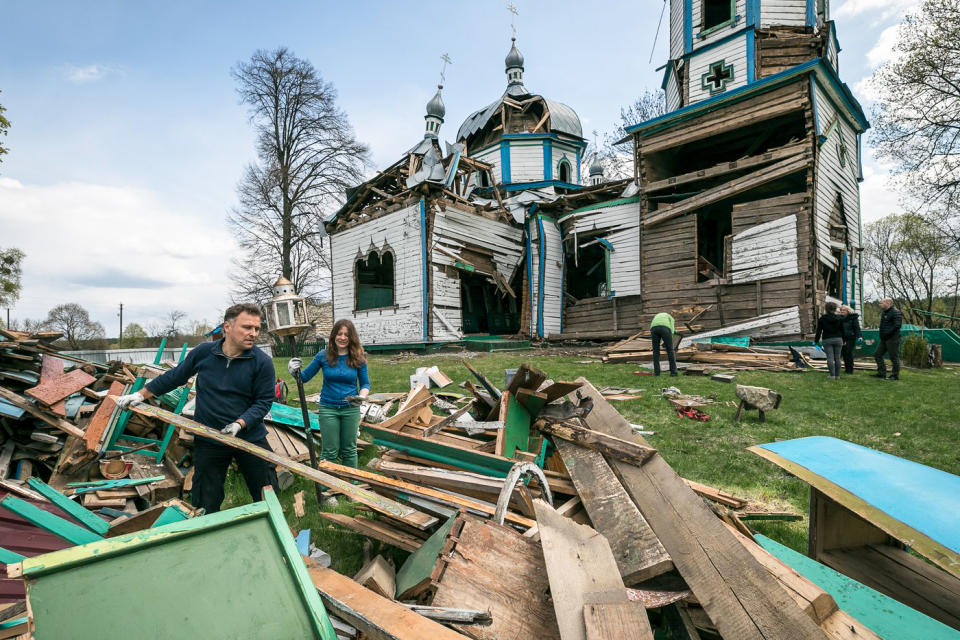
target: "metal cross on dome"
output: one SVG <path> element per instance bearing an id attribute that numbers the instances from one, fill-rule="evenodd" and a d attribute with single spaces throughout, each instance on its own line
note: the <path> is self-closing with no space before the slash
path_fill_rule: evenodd
<path id="1" fill-rule="evenodd" d="M 707 72 L 702 75 L 701 81 L 701 85 L 704 90 L 708 90 L 711 95 L 724 91 L 728 83 L 734 79 L 734 69 L 732 65 L 728 65 L 724 60 L 720 60 L 709 65 Z"/>
<path id="2" fill-rule="evenodd" d="M 519 13 L 517 8 L 512 2 L 507 5 L 507 9 L 511 14 L 511 25 L 512 35 L 515 39 L 517 34 L 515 24 L 515 18 Z"/>
<path id="3" fill-rule="evenodd" d="M 448 54 L 449 53 L 445 53 L 440 57 L 443 62 L 440 76 L 442 85 L 445 81 L 445 70 L 447 65 L 452 63 L 452 61 Z"/>

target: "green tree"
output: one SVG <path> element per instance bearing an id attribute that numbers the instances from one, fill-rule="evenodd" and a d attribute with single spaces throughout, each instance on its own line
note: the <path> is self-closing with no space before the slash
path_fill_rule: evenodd
<path id="1" fill-rule="evenodd" d="M 147 333 L 142 326 L 137 323 L 130 323 L 124 328 L 123 335 L 123 342 L 122 346 L 125 348 L 138 348 L 145 345 L 147 337 Z"/>
<path id="2" fill-rule="evenodd" d="M 0 137 L 6 137 L 10 126 L 9 120 L 3 115 L 6 110 L 1 103 L 0 105 Z M 0 162 L 2 162 L 2 156 L 8 153 L 8 149 L 2 144 L 0 144 Z"/>
<path id="3" fill-rule="evenodd" d="M 872 81 L 879 94 L 873 113 L 874 138 L 879 156 L 895 162 L 895 178 L 912 198 L 940 214 L 934 220 L 949 233 L 955 243 L 960 244 L 960 217 L 956 214 L 960 201 L 960 50 L 960 3 L 956 0 L 924 0 L 917 13 L 909 14 L 899 28 L 894 59 L 877 70 Z"/>
<path id="4" fill-rule="evenodd" d="M 0 249 L 0 306 L 10 306 L 18 299 L 21 289 L 22 261 L 25 256 L 23 252 L 16 248 Z"/>

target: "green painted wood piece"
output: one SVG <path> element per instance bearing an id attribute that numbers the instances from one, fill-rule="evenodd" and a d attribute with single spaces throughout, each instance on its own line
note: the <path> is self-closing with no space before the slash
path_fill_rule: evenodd
<path id="1" fill-rule="evenodd" d="M 265 500 L 257 503 L 24 560 L 20 566 L 27 585 L 27 595 L 35 626 L 35 639 L 61 638 L 66 628 L 74 638 L 102 638 L 108 629 L 136 629 L 133 635 L 144 640 L 202 637 L 206 640 L 236 638 L 319 639 L 336 640 L 335 633 L 295 546 L 278 501 L 271 491 L 265 491 Z"/>
<path id="2" fill-rule="evenodd" d="M 507 415 L 503 433 L 504 445 L 503 455 L 507 458 L 513 458 L 517 450 L 526 451 L 529 445 L 530 426 L 531 422 L 530 412 L 518 402 L 513 394 L 510 394 Z"/>
<path id="3" fill-rule="evenodd" d="M 103 540 L 102 536 L 96 534 L 87 529 L 37 507 L 30 503 L 11 495 L 7 495 L 0 502 L 0 506 L 4 507 L 35 525 L 48 531 L 75 545 L 80 545 Z"/>
<path id="4" fill-rule="evenodd" d="M 154 476 L 146 478 L 126 478 L 122 479 L 88 482 L 68 483 L 67 486 L 72 487 L 77 486 L 75 493 L 79 495 L 93 491 L 99 491 L 136 486 L 150 483 L 163 481 L 165 476 Z"/>
<path id="5" fill-rule="evenodd" d="M 27 557 L 20 554 L 2 547 L 0 547 L 0 563 L 9 564 L 20 562 Z"/>
<path id="6" fill-rule="evenodd" d="M 99 535 L 104 536 L 109 529 L 109 524 L 101 518 L 82 506 L 78 504 L 57 490 L 36 478 L 30 478 L 28 482 L 29 486 L 48 499 L 52 503 L 68 515 Z"/>
<path id="7" fill-rule="evenodd" d="M 102 449 L 106 451 L 114 449 L 117 441 L 123 433 L 126 425 L 132 415 L 130 410 L 127 409 L 121 412 L 111 432 L 110 436 L 107 440 L 107 445 Z M 131 388 L 127 393 L 133 393 L 143 388 L 147 382 L 145 376 L 138 376 L 135 380 Z M 162 355 L 166 344 L 166 338 L 163 338 L 156 353 L 153 365 L 159 365 L 162 359 Z"/>
<path id="8" fill-rule="evenodd" d="M 179 509 L 173 506 L 169 506 L 164 508 L 160 515 L 151 527 L 154 528 L 174 523 L 180 522 L 189 518 L 188 514 L 185 514 Z"/>
<path id="9" fill-rule="evenodd" d="M 429 579 L 445 541 L 454 523 L 457 514 L 451 517 L 424 542 L 421 547 L 409 556 L 396 574 L 396 597 L 398 598 L 406 591 Z"/>
<path id="10" fill-rule="evenodd" d="M 960 631 L 951 628 L 901 603 L 767 537 L 758 534 L 754 537 L 766 550 L 831 595 L 841 609 L 847 612 L 885 640 L 914 640 L 920 638 L 927 640 L 960 640 Z"/>
<path id="11" fill-rule="evenodd" d="M 381 429 L 374 426 L 363 426 L 362 431 L 378 445 L 394 448 L 428 460 L 456 466 L 462 469 L 495 477 L 506 477 L 516 461 L 491 454 L 455 447 L 387 429 Z"/>
<path id="12" fill-rule="evenodd" d="M 279 424 L 297 427 L 303 430 L 303 423 L 302 412 L 300 408 L 277 403 L 273 403 L 266 419 Z M 311 430 L 319 431 L 319 423 L 317 414 L 310 413 L 309 415 Z"/>

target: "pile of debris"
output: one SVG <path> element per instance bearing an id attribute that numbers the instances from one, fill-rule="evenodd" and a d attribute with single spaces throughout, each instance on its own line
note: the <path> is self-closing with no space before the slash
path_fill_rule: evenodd
<path id="1" fill-rule="evenodd" d="M 749 347 L 720 343 L 694 343 L 689 346 L 676 349 L 676 362 L 692 363 L 735 370 L 791 371 L 797 370 L 795 356 L 789 351 L 765 348 Z M 616 344 L 604 349 L 603 363 L 640 362 L 648 362 L 653 360 L 653 352 L 649 336 L 639 336 Z M 665 350 L 661 347 L 661 360 L 665 363 L 666 357 Z M 808 367 L 809 359 L 801 354 L 801 358 Z"/>

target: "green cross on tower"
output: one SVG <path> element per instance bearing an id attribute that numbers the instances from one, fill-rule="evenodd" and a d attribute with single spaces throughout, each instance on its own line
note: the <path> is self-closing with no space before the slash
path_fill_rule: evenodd
<path id="1" fill-rule="evenodd" d="M 706 73 L 701 76 L 701 85 L 703 89 L 709 91 L 710 95 L 714 95 L 725 90 L 728 82 L 734 80 L 734 70 L 733 66 L 726 63 L 724 59 L 717 62 L 711 63 Z"/>

